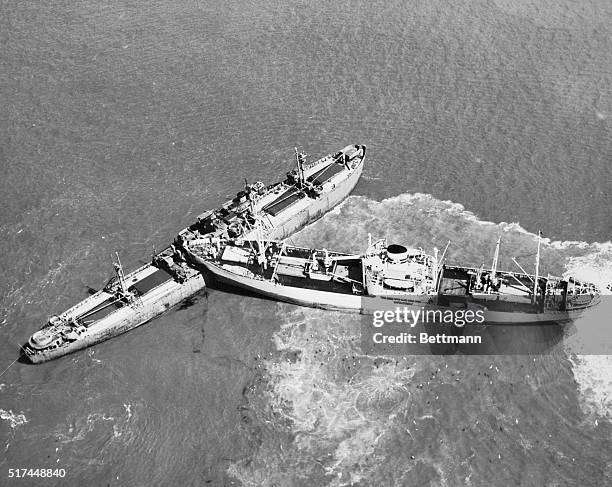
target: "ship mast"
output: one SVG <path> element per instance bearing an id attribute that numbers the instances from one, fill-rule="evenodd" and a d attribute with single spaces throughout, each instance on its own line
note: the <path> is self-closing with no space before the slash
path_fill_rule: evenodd
<path id="1" fill-rule="evenodd" d="M 119 283 L 122 293 L 127 294 L 127 287 L 125 282 L 125 278 L 121 262 L 117 251 L 115 254 L 117 261 L 113 263 L 115 268 L 115 270 Z"/>
<path id="2" fill-rule="evenodd" d="M 434 247 L 433 266 L 433 276 L 432 276 L 437 289 L 438 271 L 438 265 L 439 249 L 436 247 Z"/>
<path id="3" fill-rule="evenodd" d="M 484 262 L 480 267 L 475 278 L 475 285 L 478 286 L 480 285 L 483 271 L 484 267 Z"/>
<path id="4" fill-rule="evenodd" d="M 540 249 L 541 245 L 541 231 L 539 231 L 538 234 L 538 242 L 536 258 L 535 267 L 535 273 L 533 293 L 533 296 L 534 302 L 537 298 L 538 282 L 539 278 L 538 274 L 539 274 Z"/>
<path id="5" fill-rule="evenodd" d="M 436 248 L 436 259 L 435 278 L 436 292 L 439 292 L 440 284 L 441 286 L 442 281 L 441 277 L 443 277 L 443 269 L 446 253 L 450 245 L 451 241 L 449 240 L 446 245 L 444 250 L 441 256 L 438 261 L 438 254 Z"/>
<path id="6" fill-rule="evenodd" d="M 263 241 L 263 232 L 261 226 L 261 220 L 259 215 L 255 213 L 254 204 L 252 200 L 250 202 L 251 206 L 251 210 L 253 215 L 255 219 L 255 232 L 257 244 L 257 256 L 258 264 L 262 266 L 265 270 L 267 268 L 267 264 L 265 256 L 265 245 Z"/>
<path id="7" fill-rule="evenodd" d="M 492 278 L 493 280 L 496 276 L 497 270 L 499 257 L 499 253 L 501 241 L 501 236 L 500 236 L 497 241 L 491 269 Z"/>
<path id="8" fill-rule="evenodd" d="M 296 160 L 298 173 L 299 182 L 300 186 L 303 186 L 304 182 L 304 178 L 302 162 L 302 158 L 301 158 L 299 153 L 297 147 L 294 148 Z"/>

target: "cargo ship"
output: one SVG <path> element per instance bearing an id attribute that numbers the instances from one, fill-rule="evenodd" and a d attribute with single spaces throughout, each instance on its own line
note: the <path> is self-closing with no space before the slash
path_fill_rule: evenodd
<path id="1" fill-rule="evenodd" d="M 257 236 L 261 238 L 282 239 L 317 219 L 337 205 L 349 195 L 362 174 L 366 150 L 365 145 L 351 145 L 310 163 L 306 163 L 306 155 L 295 150 L 295 167 L 282 182 L 266 186 L 261 181 L 246 185 L 235 197 L 216 209 L 201 214 L 194 223 L 179 232 L 173 243 L 154 255 L 152 261 L 125 275 L 118 256 L 114 264 L 115 276 L 101 289 L 61 314 L 51 317 L 41 330 L 34 333 L 22 348 L 23 356 L 32 363 L 44 362 L 90 346 L 123 333 L 145 323 L 190 296 L 204 289 L 206 284 L 201 272 L 188 259 L 184 251 L 185 246 L 195 242 L 255 237 L 253 222 L 258 221 Z"/>
<path id="2" fill-rule="evenodd" d="M 537 264 L 535 275 L 497 270 L 499 241 L 493 266 L 488 270 L 446 265 L 444 261 L 445 251 L 439 259 L 437 249 L 432 257 L 419 249 L 394 244 L 388 245 L 384 239 L 369 243 L 366 252 L 360 255 L 290 246 L 278 241 L 259 241 L 229 241 L 189 246 L 186 250 L 192 261 L 196 261 L 220 282 L 271 298 L 299 305 L 367 314 L 399 308 L 417 312 L 438 311 L 427 315 L 441 318 L 461 310 L 470 310 L 483 320 L 473 322 L 495 325 L 566 323 L 599 302 L 600 291 L 596 285 L 571 278 L 541 277 Z"/>

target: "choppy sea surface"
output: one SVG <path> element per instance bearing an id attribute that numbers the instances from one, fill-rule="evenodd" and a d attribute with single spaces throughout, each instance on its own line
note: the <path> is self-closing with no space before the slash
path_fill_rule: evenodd
<path id="1" fill-rule="evenodd" d="M 289 169 L 294 145 L 317 157 L 354 142 L 369 145 L 363 179 L 343 205 L 292 238 L 295 243 L 345 250 L 363 250 L 369 234 L 431 250 L 451 240 L 448 259 L 477 266 L 490 261 L 497 236 L 503 236 L 502 265 L 512 267 L 511 256 L 532 267 L 538 229 L 545 235 L 542 266 L 547 273 L 576 275 L 604 286 L 612 281 L 612 28 L 612 4 L 607 1 L 322 1 L 53 2 L 0 3 L 0 269 L 0 485 L 195 485 L 294 486 L 447 485 L 601 486 L 612 483 L 612 362 L 609 356 L 580 354 L 581 322 L 548 355 L 470 355 L 370 357 L 359 348 L 359 320 L 351 315 L 318 311 L 210 289 L 133 332 L 39 367 L 16 362 L 20 345 L 52 315 L 62 311 L 108 280 L 115 249 L 129 270 L 144 262 L 202 211 L 216 206 L 240 189 L 244 178 L 275 182 Z M 65 479 L 8 479 L 9 468 L 65 468 Z"/>

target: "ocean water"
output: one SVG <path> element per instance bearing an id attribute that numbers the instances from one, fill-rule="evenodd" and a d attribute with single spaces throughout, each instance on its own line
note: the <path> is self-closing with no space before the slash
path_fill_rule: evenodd
<path id="1" fill-rule="evenodd" d="M 239 190 L 244 178 L 274 182 L 288 170 L 296 144 L 316 158 L 350 143 L 368 144 L 367 166 L 354 194 L 336 210 L 292 238 L 295 243 L 346 250 L 363 250 L 368 233 L 428 249 L 449 247 L 449 260 L 476 265 L 490 261 L 497 236 L 503 236 L 502 266 L 511 267 L 511 256 L 532 267 L 538 229 L 545 235 L 542 269 L 553 274 L 568 273 L 606 285 L 612 281 L 611 207 L 612 171 L 612 7 L 608 1 L 332 2 L 73 2 L 2 3 L 0 70 L 0 267 L 0 485 L 363 485 L 605 485 L 612 482 L 612 363 L 610 356 L 581 354 L 580 344 L 594 334 L 578 320 L 548 355 L 365 357 L 359 349 L 359 322 L 354 316 L 302 308 L 211 289 L 132 332 L 84 351 L 36 367 L 16 362 L 20 345 L 52 314 L 62 311 L 108 280 L 115 249 L 129 270 L 144 262 L 203 210 L 214 207 Z M 65 479 L 8 479 L 8 468 L 65 468 Z"/>

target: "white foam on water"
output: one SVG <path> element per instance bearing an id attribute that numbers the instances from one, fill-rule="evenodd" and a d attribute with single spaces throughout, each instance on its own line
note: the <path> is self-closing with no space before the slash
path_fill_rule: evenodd
<path id="1" fill-rule="evenodd" d="M 572 363 L 574 375 L 581 393 L 581 406 L 584 412 L 592 417 L 595 422 L 599 418 L 606 418 L 612 421 L 612 354 L 612 329 L 610 325 L 612 314 L 612 292 L 608 286 L 612 281 L 612 242 L 588 244 L 588 250 L 583 256 L 569 256 L 565 276 L 573 276 L 580 280 L 592 282 L 598 285 L 602 292 L 602 302 L 575 322 L 572 335 L 564 338 L 565 350 L 573 356 Z M 581 248 L 584 243 L 564 242 L 564 249 Z M 601 350 L 602 355 L 588 355 L 583 352 L 593 351 Z"/>
<path id="2" fill-rule="evenodd" d="M 608 420 L 612 420 L 612 355 L 577 355 L 571 361 L 575 378 L 580 389 L 582 401 L 581 402 L 581 409 L 592 418 L 594 422 L 598 422 L 598 418 L 604 418 Z"/>
<path id="3" fill-rule="evenodd" d="M 130 420 L 133 416 L 131 403 L 123 403 L 123 407 L 125 412 L 125 418 L 117 421 L 113 426 L 113 438 L 125 437 L 122 440 L 127 443 L 133 440 L 133 435 L 130 429 Z"/>
<path id="4" fill-rule="evenodd" d="M 126 411 L 127 416 L 127 420 L 128 420 L 132 417 L 131 408 L 131 404 L 126 404 L 124 403 L 123 405 Z"/>
<path id="5" fill-rule="evenodd" d="M 302 464 L 304 459 L 318 459 L 318 475 L 324 475 L 327 480 L 324 485 L 350 485 L 367 479 L 368 472 L 375 467 L 373 454 L 387 433 L 394 430 L 395 411 L 411 398 L 407 388 L 414 374 L 414 369 L 406 367 L 407 362 L 402 356 L 399 367 L 395 360 L 374 367 L 372 358 L 363 355 L 360 346 L 360 324 L 352 315 L 278 305 L 282 308 L 283 324 L 273 338 L 281 357 L 264 360 L 269 385 L 265 398 L 276 422 L 289 425 L 293 441 L 278 457 L 271 452 L 277 449 L 269 444 L 261 454 L 266 458 L 252 464 L 233 464 L 229 471 L 248 485 L 257 485 L 250 480 L 268 478 L 280 464 L 291 459 Z M 299 356 L 297 360 L 285 359 L 292 356 Z"/>
<path id="6" fill-rule="evenodd" d="M 69 422 L 65 425 L 58 425 L 55 431 L 55 437 L 62 443 L 70 443 L 84 440 L 91 431 L 95 428 L 98 423 L 103 423 L 109 421 L 114 421 L 114 416 L 108 416 L 102 412 L 93 412 L 86 415 L 87 416 L 70 415 L 73 416 L 77 416 L 72 419 L 69 418 Z"/>
<path id="7" fill-rule="evenodd" d="M 15 428 L 24 424 L 28 422 L 27 418 L 23 412 L 15 413 L 11 410 L 6 411 L 0 408 L 0 419 L 7 421 L 11 428 Z"/>
<path id="8" fill-rule="evenodd" d="M 584 242 L 554 242 L 561 248 L 565 250 L 581 250 L 585 252 L 580 255 L 569 255 L 564 277 L 572 276 L 578 279 L 594 283 L 598 285 L 603 295 L 612 295 L 609 285 L 612 284 L 612 242 L 588 244 Z"/>

